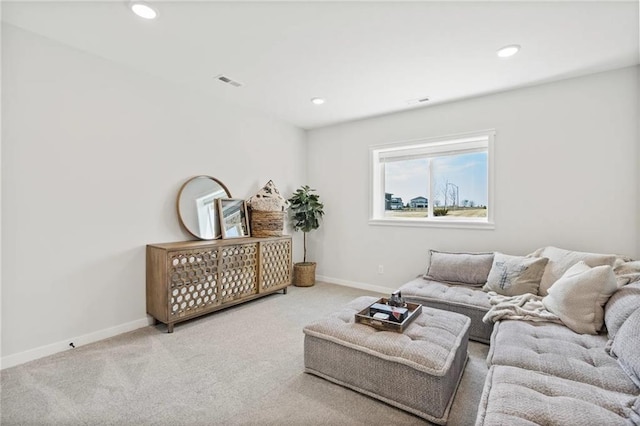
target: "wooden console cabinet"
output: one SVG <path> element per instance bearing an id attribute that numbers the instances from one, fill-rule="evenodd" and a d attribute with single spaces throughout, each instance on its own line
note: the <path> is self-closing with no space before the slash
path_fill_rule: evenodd
<path id="1" fill-rule="evenodd" d="M 168 332 L 172 334 L 175 323 L 196 317 L 281 290 L 285 295 L 292 278 L 292 241 L 290 236 L 261 238 L 245 238 L 205 241 L 193 241 L 146 245 L 146 297 L 147 313 L 168 326 Z"/>

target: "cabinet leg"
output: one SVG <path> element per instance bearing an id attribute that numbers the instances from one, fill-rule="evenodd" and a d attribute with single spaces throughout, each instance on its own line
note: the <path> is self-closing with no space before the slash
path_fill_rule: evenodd
<path id="1" fill-rule="evenodd" d="M 173 323 L 169 323 L 168 325 L 167 323 L 167 329 L 168 333 L 173 333 L 174 329 L 174 325 Z"/>
<path id="2" fill-rule="evenodd" d="M 286 296 L 288 288 L 286 286 L 283 290 L 283 294 L 285 294 Z"/>

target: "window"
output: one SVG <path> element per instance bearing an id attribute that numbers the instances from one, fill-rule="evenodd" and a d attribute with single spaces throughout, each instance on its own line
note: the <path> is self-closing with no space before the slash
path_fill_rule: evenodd
<path id="1" fill-rule="evenodd" d="M 485 131 L 474 133 L 370 147 L 372 167 L 371 186 L 372 190 L 370 223 L 382 225 L 427 225 L 463 227 L 492 227 L 492 182 L 491 157 L 495 131 Z"/>

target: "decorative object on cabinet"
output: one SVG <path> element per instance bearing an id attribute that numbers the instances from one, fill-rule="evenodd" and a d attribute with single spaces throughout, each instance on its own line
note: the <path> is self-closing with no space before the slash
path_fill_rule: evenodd
<path id="1" fill-rule="evenodd" d="M 167 324 L 169 333 L 173 332 L 174 324 L 273 293 L 280 290 L 285 294 L 291 282 L 291 265 L 292 241 L 290 236 L 266 238 L 249 238 L 232 240 L 193 241 L 146 245 L 146 297 L 147 313 L 162 323 Z"/>
<path id="2" fill-rule="evenodd" d="M 283 212 L 260 211 L 256 210 L 251 210 L 250 213 L 251 232 L 253 237 L 261 237 L 280 236 L 283 234 L 284 218 L 285 213 Z"/>
<path id="3" fill-rule="evenodd" d="M 235 199 L 219 198 L 217 200 L 221 231 L 223 239 L 246 237 L 250 236 L 250 232 L 248 224 L 246 205 L 244 200 L 240 199 Z"/>
<path id="4" fill-rule="evenodd" d="M 273 181 L 269 180 L 258 192 L 247 201 L 248 206 L 253 210 L 264 211 L 277 211 L 284 212 L 287 206 L 287 201 L 280 193 Z"/>
<path id="5" fill-rule="evenodd" d="M 246 202 L 250 210 L 250 220 L 252 236 L 257 237 L 281 236 L 283 231 L 285 210 L 287 206 L 287 201 L 279 192 L 272 180 L 271 180 Z"/>
<path id="6" fill-rule="evenodd" d="M 220 238 L 221 234 L 220 225 L 217 215 L 216 204 L 215 200 L 219 198 L 231 198 L 231 194 L 225 185 L 219 180 L 209 176 L 201 175 L 190 178 L 184 183 L 179 191 L 177 199 L 177 209 L 179 220 L 184 229 L 197 238 L 205 240 L 211 240 Z"/>
<path id="7" fill-rule="evenodd" d="M 308 232 L 319 228 L 321 219 L 324 214 L 324 207 L 323 203 L 319 201 L 319 196 L 311 193 L 316 189 L 311 189 L 308 185 L 304 185 L 294 192 L 288 200 L 290 204 L 289 209 L 291 220 L 295 231 L 302 230 L 303 232 L 304 251 L 303 262 L 294 263 L 294 274 L 293 281 L 294 285 L 306 287 L 315 285 L 315 276 L 316 262 L 307 262 L 306 257 L 307 250 L 306 243 L 306 236 Z"/>

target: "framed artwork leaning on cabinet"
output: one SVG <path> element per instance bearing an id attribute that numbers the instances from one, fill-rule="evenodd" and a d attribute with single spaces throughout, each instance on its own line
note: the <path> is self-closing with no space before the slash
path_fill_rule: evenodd
<path id="1" fill-rule="evenodd" d="M 250 233 L 247 210 L 245 201 L 241 199 L 221 198 L 217 198 L 217 202 L 221 233 L 223 239 L 234 238 L 249 237 Z"/>

